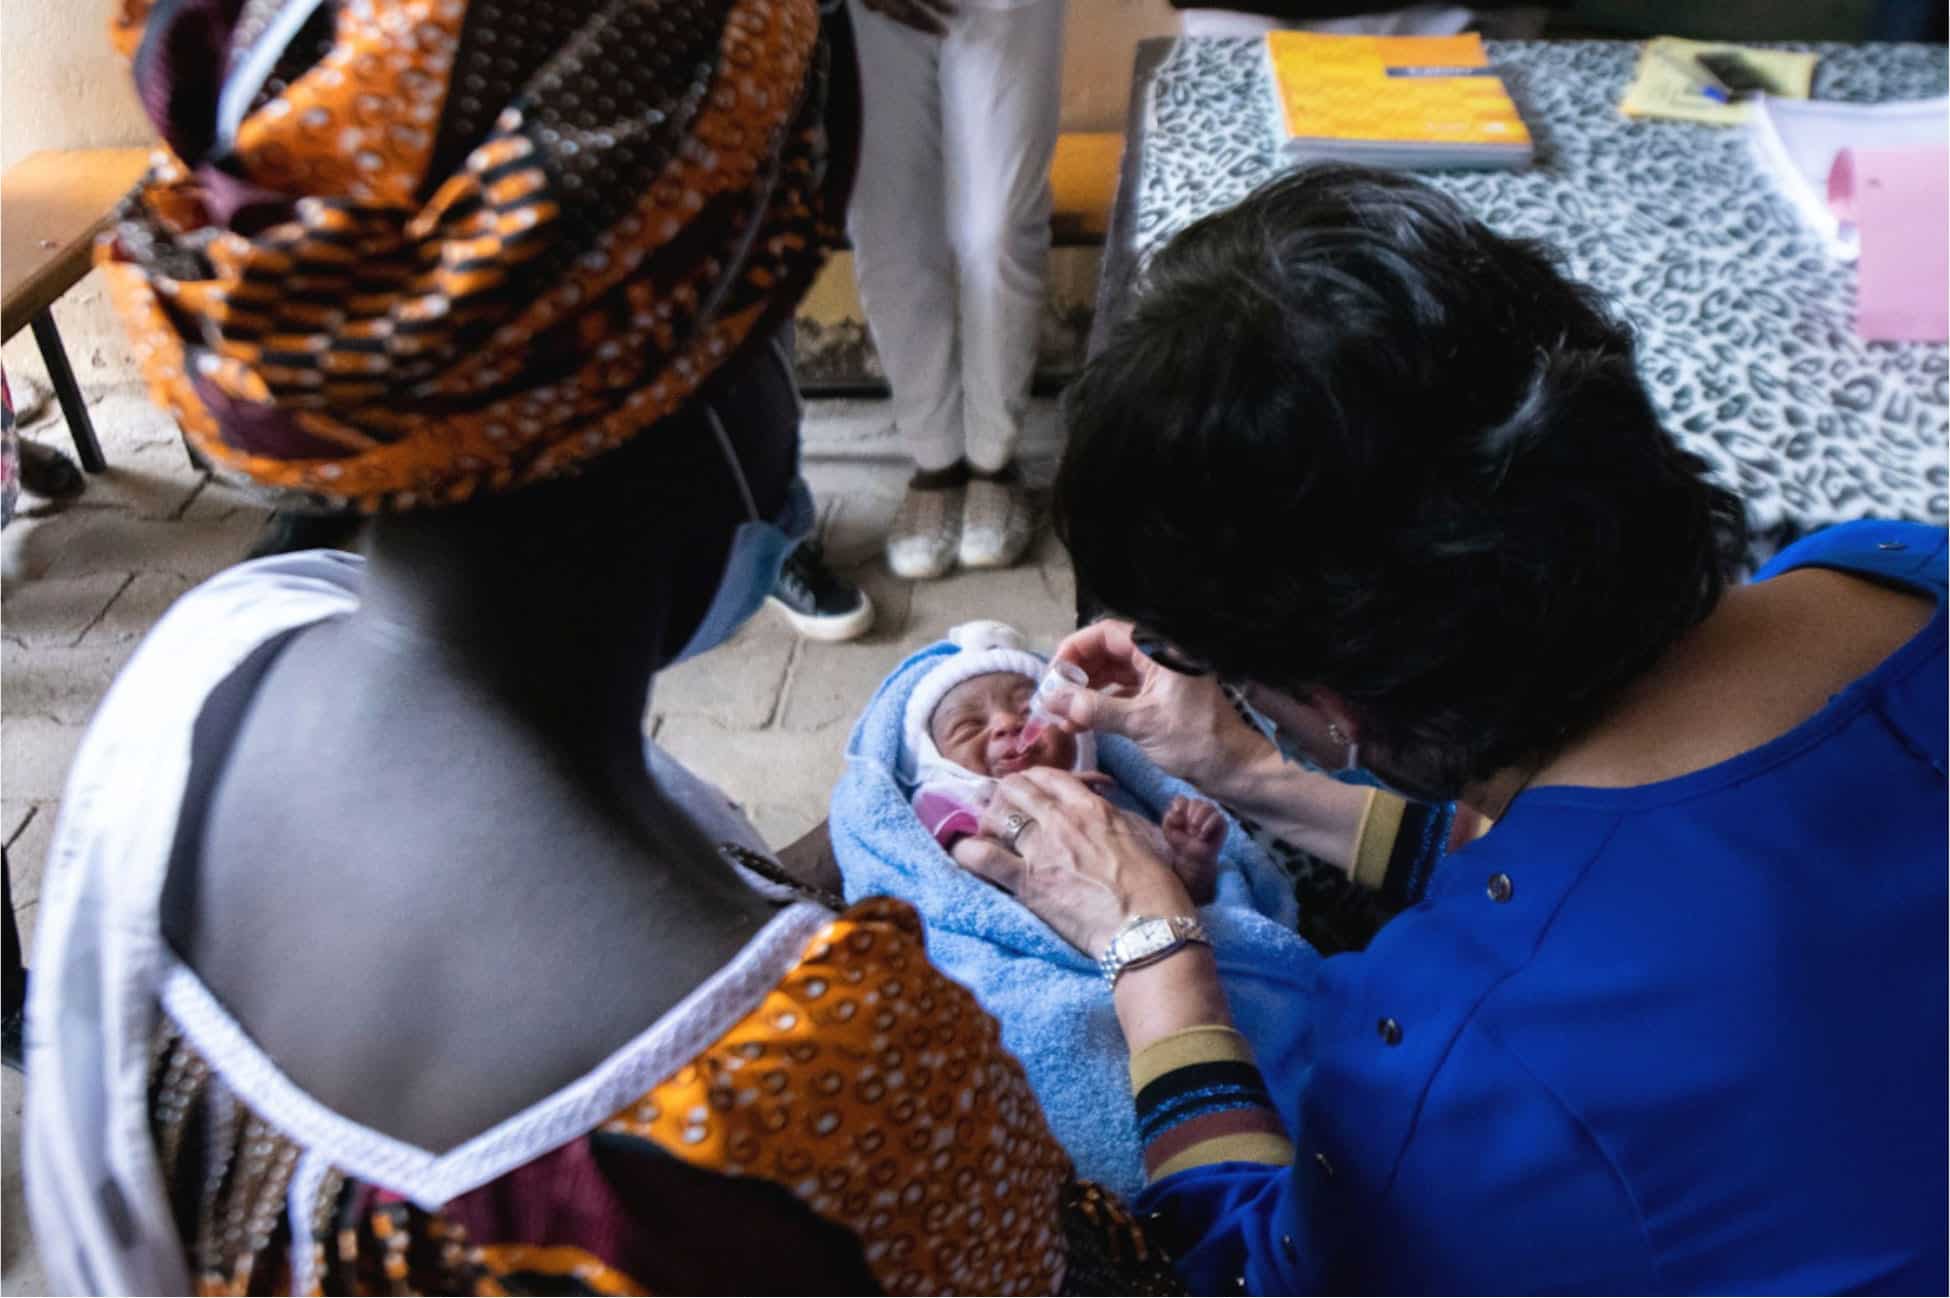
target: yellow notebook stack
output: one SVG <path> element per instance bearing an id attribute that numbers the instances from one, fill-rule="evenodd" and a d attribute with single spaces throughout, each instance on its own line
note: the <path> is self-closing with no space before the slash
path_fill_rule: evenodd
<path id="1" fill-rule="evenodd" d="M 1817 54 L 1657 37 L 1645 43 L 1635 76 L 1620 107 L 1626 116 L 1683 120 L 1709 124 L 1739 125 L 1755 120 L 1756 102 L 1752 97 L 1719 102 L 1702 94 L 1702 85 L 1710 79 L 1708 71 L 1696 61 L 1700 54 L 1734 53 L 1767 82 L 1766 93 L 1772 97 L 1806 99 L 1810 95 Z"/>
<path id="2" fill-rule="evenodd" d="M 1532 157 L 1532 139 L 1504 84 L 1489 65 L 1480 38 L 1473 34 L 1449 37 L 1353 36 L 1281 31 L 1266 36 L 1266 51 L 1276 105 L 1276 130 L 1295 159 L 1331 159 L 1407 169 L 1503 168 L 1527 165 Z"/>

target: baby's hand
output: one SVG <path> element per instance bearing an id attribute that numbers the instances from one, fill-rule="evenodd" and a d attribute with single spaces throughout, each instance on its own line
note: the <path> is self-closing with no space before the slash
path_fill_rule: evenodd
<path id="1" fill-rule="evenodd" d="M 1173 869 L 1197 906 L 1208 904 L 1215 894 L 1219 852 L 1227 830 L 1226 816 L 1215 803 L 1180 796 L 1173 799 L 1161 822 Z"/>

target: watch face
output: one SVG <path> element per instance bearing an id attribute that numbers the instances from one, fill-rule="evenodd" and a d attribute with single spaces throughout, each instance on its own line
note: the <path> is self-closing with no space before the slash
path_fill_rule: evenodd
<path id="1" fill-rule="evenodd" d="M 1149 920 L 1128 932 L 1120 940 L 1118 954 L 1120 960 L 1128 962 L 1154 953 L 1169 945 L 1172 939 L 1169 926 L 1155 920 Z"/>
<path id="2" fill-rule="evenodd" d="M 1146 963 L 1180 948 L 1189 942 L 1209 943 L 1210 939 L 1195 919 L 1188 917 L 1153 917 L 1138 920 L 1112 938 L 1099 962 L 1106 976 L 1114 985 L 1117 974 L 1123 969 Z"/>

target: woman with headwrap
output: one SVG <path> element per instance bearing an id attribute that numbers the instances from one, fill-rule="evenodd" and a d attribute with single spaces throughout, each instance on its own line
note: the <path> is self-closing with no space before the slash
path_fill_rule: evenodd
<path id="1" fill-rule="evenodd" d="M 794 388 L 774 340 L 834 235 L 852 152 L 852 55 L 809 0 L 179 0 L 127 19 L 138 87 L 168 147 L 100 252 L 153 390 L 217 469 L 273 493 L 373 515 L 368 558 L 296 554 L 237 568 L 184 597 L 113 686 L 76 760 L 50 860 L 30 1009 L 27 1181 L 38 1245 L 54 1284 L 75 1292 L 1018 1292 L 1151 1283 L 1157 1268 L 1121 1208 L 1075 1179 L 991 1019 L 930 966 L 911 911 L 873 901 L 835 915 L 771 862 L 744 818 L 640 735 L 654 671 L 717 644 L 756 608 L 810 518 L 797 464 Z"/>

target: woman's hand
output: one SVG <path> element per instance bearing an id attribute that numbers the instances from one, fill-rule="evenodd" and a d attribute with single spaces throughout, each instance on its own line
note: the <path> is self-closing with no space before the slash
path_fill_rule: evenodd
<path id="1" fill-rule="evenodd" d="M 1056 657 L 1078 664 L 1090 678 L 1091 690 L 1061 693 L 1048 704 L 1071 732 L 1099 729 L 1133 740 L 1150 760 L 1287 842 L 1346 869 L 1353 869 L 1358 833 L 1372 797 L 1394 797 L 1346 785 L 1286 764 L 1272 744 L 1245 722 L 1212 677 L 1191 677 L 1159 666 L 1134 645 L 1130 623 L 1106 619 L 1072 634 L 1057 648 Z"/>
<path id="2" fill-rule="evenodd" d="M 1036 767 L 1001 780 L 981 822 L 981 834 L 993 844 L 980 852 L 956 857 L 968 868 L 1004 888 L 1085 954 L 1096 959 L 1126 920 L 1137 915 L 1186 915 L 1195 909 L 1185 887 L 1160 853 L 1156 827 L 1114 806 L 1071 773 Z M 1012 831 L 1012 816 L 1027 818 Z"/>
<path id="3" fill-rule="evenodd" d="M 860 0 L 865 8 L 884 17 L 925 34 L 939 37 L 946 35 L 948 22 L 957 14 L 957 8 L 952 0 Z"/>
<path id="4" fill-rule="evenodd" d="M 1190 677 L 1159 666 L 1134 645 L 1129 622 L 1105 620 L 1073 633 L 1057 648 L 1055 657 L 1081 666 L 1089 678 L 1090 691 L 1065 691 L 1049 703 L 1067 731 L 1101 730 L 1133 740 L 1153 763 L 1216 797 L 1226 798 L 1226 777 L 1256 758 L 1272 754 L 1272 747 L 1239 716 L 1213 677 Z"/>

